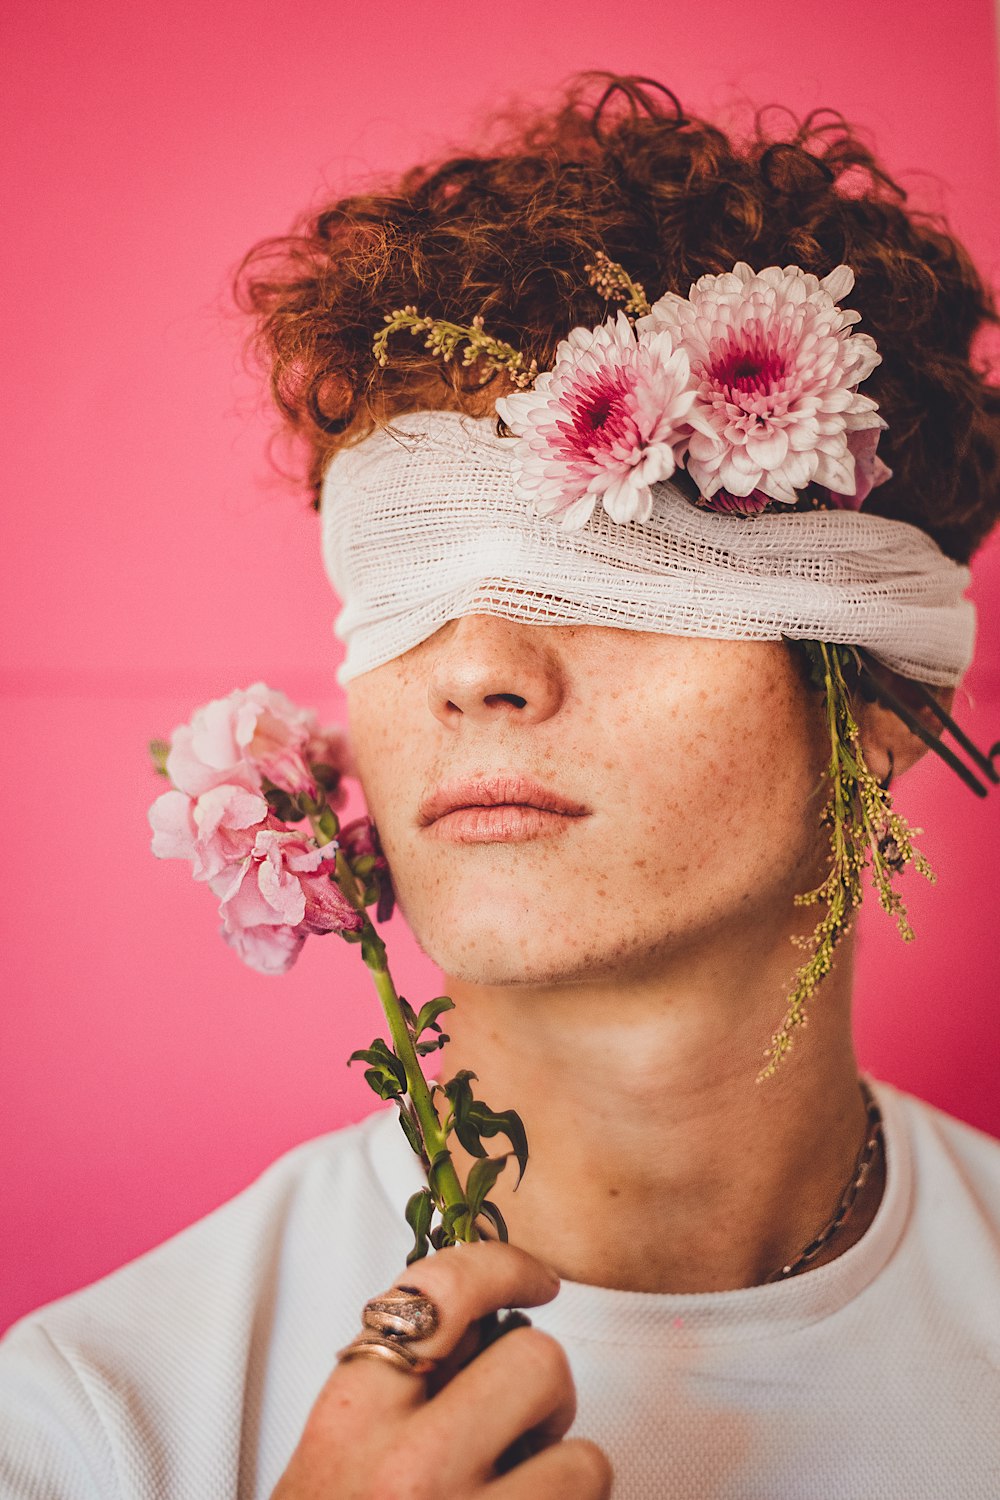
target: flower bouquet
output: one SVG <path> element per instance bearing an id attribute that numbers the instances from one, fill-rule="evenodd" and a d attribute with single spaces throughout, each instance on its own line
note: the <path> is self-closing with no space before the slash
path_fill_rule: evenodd
<path id="1" fill-rule="evenodd" d="M 397 1104 L 401 1129 L 423 1165 L 428 1183 L 408 1200 L 404 1215 L 414 1237 L 407 1265 L 434 1249 L 487 1237 L 508 1238 L 500 1209 L 487 1196 L 512 1155 L 517 1159 L 520 1183 L 529 1156 L 523 1124 L 515 1111 L 495 1112 L 473 1094 L 477 1075 L 466 1068 L 444 1083 L 426 1081 L 419 1059 L 440 1049 L 448 1039 L 439 1020 L 454 1004 L 447 996 L 434 997 L 417 1009 L 395 990 L 383 941 L 368 911 L 374 905 L 377 922 L 388 921 L 395 906 L 391 875 L 373 821 L 365 814 L 342 827 L 338 815 L 347 801 L 344 778 L 357 776 L 344 729 L 320 726 L 314 712 L 297 707 L 284 695 L 259 682 L 197 708 L 190 722 L 175 729 L 170 741 L 154 740 L 149 745 L 156 770 L 173 784 L 148 809 L 155 856 L 190 860 L 194 879 L 207 884 L 219 901 L 222 937 L 253 970 L 273 976 L 289 971 L 308 936 L 334 932 L 360 948 L 388 1022 L 389 1041 L 380 1036 L 347 1060 L 365 1062 L 365 1079 L 380 1099 Z M 452 1133 L 475 1161 L 462 1184 L 448 1145 Z M 491 1156 L 482 1141 L 505 1136 L 511 1150 Z"/>

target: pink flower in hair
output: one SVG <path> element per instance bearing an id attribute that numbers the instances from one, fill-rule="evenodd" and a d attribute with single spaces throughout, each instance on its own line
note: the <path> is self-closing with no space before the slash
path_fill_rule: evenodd
<path id="1" fill-rule="evenodd" d="M 704 276 L 694 283 L 687 298 L 667 292 L 636 325 L 641 332 L 666 334 L 688 357 L 697 394 L 685 464 L 707 501 L 723 490 L 727 493 L 720 508 L 733 509 L 732 500 L 759 493 L 771 500 L 793 505 L 810 482 L 827 487 L 834 496 L 855 497 L 859 492 L 850 434 L 884 426 L 873 400 L 855 389 L 882 360 L 871 337 L 850 332 L 861 316 L 836 304 L 854 287 L 854 273 L 843 264 L 821 279 L 794 266 L 766 268 L 758 273 L 741 261 L 731 273 Z"/>
<path id="2" fill-rule="evenodd" d="M 670 332 L 636 335 L 625 313 L 621 311 L 596 328 L 575 327 L 557 347 L 554 368 L 537 377 L 532 389 L 497 399 L 496 410 L 519 440 L 515 454 L 518 461 L 517 494 L 531 502 L 539 515 L 554 517 L 566 531 L 583 528 L 599 501 L 615 521 L 647 521 L 652 511 L 651 485 L 671 476 L 677 463 L 676 451 L 690 437 L 689 416 L 695 397 L 686 351 L 676 349 Z"/>
<path id="3" fill-rule="evenodd" d="M 854 458 L 855 488 L 853 494 L 840 494 L 831 491 L 830 500 L 836 508 L 859 510 L 871 490 L 892 477 L 892 470 L 877 456 L 876 449 L 881 430 L 889 425 L 880 420 L 879 426 L 848 432 L 848 447 Z"/>

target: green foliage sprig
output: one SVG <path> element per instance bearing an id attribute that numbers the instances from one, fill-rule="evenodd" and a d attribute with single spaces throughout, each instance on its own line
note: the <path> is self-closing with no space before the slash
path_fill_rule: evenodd
<path id="1" fill-rule="evenodd" d="M 373 340 L 372 350 L 377 363 L 384 368 L 388 363 L 388 338 L 391 333 L 407 328 L 415 337 L 422 331 L 426 334 L 423 345 L 447 363 L 452 362 L 460 345 L 466 343 L 461 362 L 464 368 L 481 361 L 484 369 L 479 384 L 485 384 L 493 371 L 504 369 L 519 389 L 531 387 L 538 373 L 536 360 L 526 364 L 522 353 L 509 344 L 486 333 L 482 316 L 476 315 L 468 326 L 420 314 L 414 305 L 407 305 L 384 315 L 384 327 L 377 332 Z"/>
<path id="2" fill-rule="evenodd" d="M 849 930 L 862 899 L 862 873 L 870 861 L 873 885 L 883 909 L 896 918 L 898 930 L 906 942 L 914 937 L 900 894 L 893 887 L 891 878 L 912 861 L 915 869 L 932 883 L 936 878 L 925 857 L 913 847 L 913 838 L 922 833 L 893 810 L 888 790 L 877 780 L 865 762 L 845 671 L 860 662 L 854 647 L 806 641 L 812 683 L 824 692 L 826 720 L 830 738 L 829 795 L 820 820 L 830 831 L 831 866 L 821 885 L 794 898 L 796 905 L 824 904 L 826 910 L 810 937 L 797 935 L 791 940 L 811 955 L 796 972 L 785 1017 L 765 1055 L 769 1060 L 756 1079 L 758 1083 L 773 1075 L 781 1060 L 793 1046 L 793 1029 L 806 1024 L 805 1006 L 831 968 L 836 947 Z"/>
<path id="3" fill-rule="evenodd" d="M 630 277 L 621 264 L 610 259 L 604 251 L 599 250 L 595 252 L 594 262 L 585 265 L 589 283 L 599 294 L 610 300 L 621 301 L 628 317 L 646 316 L 651 310 L 643 285 Z"/>
<path id="4" fill-rule="evenodd" d="M 518 1187 L 529 1157 L 524 1125 L 516 1111 L 495 1112 L 474 1096 L 471 1085 L 478 1075 L 464 1068 L 446 1083 L 427 1084 L 415 1059 L 441 1049 L 450 1038 L 442 1030 L 438 1017 L 455 1006 L 450 998 L 442 995 L 424 1004 L 418 1014 L 402 995 L 386 1008 L 397 1046 L 391 1048 L 382 1037 L 376 1037 L 369 1048 L 353 1052 L 347 1062 L 366 1061 L 365 1079 L 378 1097 L 398 1104 L 400 1124 L 411 1147 L 423 1162 L 429 1185 L 410 1196 L 404 1215 L 414 1234 L 414 1244 L 407 1257 L 407 1265 L 427 1254 L 429 1245 L 435 1249 L 480 1237 L 475 1224 L 481 1215 L 491 1222 L 500 1240 L 507 1241 L 508 1231 L 499 1207 L 486 1197 L 513 1154 L 519 1164 Z M 469 1155 L 477 1157 L 462 1188 L 447 1143 L 452 1132 Z M 505 1134 L 512 1150 L 490 1157 L 481 1139 Z M 443 1100 L 443 1119 L 434 1103 L 435 1095 Z"/>

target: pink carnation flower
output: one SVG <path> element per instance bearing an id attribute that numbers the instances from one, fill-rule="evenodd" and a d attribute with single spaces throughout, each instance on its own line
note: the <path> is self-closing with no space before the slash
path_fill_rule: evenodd
<path id="1" fill-rule="evenodd" d="M 179 790 L 168 791 L 157 798 L 148 810 L 148 819 L 153 830 L 152 851 L 157 857 L 190 859 L 195 880 L 208 881 L 229 866 L 244 859 L 253 847 L 257 832 L 269 818 L 268 804 L 263 797 L 241 786 L 219 785 L 194 798 Z"/>
<path id="2" fill-rule="evenodd" d="M 600 498 L 606 512 L 616 521 L 647 521 L 652 511 L 651 485 L 669 477 L 676 467 L 675 449 L 687 441 L 691 429 L 686 425 L 695 396 L 686 352 L 675 348 L 670 334 L 651 333 L 637 338 L 624 311 L 594 329 L 576 327 L 557 347 L 553 369 L 539 375 L 532 389 L 497 399 L 496 411 L 520 440 L 514 455 L 519 463 L 516 493 L 533 504 L 537 514 L 554 516 L 567 531 L 583 528 Z"/>
<path id="3" fill-rule="evenodd" d="M 344 764 L 336 768 L 346 775 L 350 759 L 343 731 L 321 731 L 314 712 L 298 708 L 283 694 L 258 682 L 197 709 L 190 723 L 174 729 L 165 768 L 175 787 L 196 797 L 225 782 L 259 793 L 264 777 L 293 796 L 301 791 L 315 796 L 317 787 L 309 762 L 342 756 Z"/>
<path id="4" fill-rule="evenodd" d="M 297 708 L 289 699 L 259 682 L 197 709 L 190 723 L 175 730 L 164 765 L 174 788 L 158 797 L 148 810 L 155 856 L 190 860 L 195 879 L 207 882 L 219 899 L 223 936 L 248 965 L 266 974 L 281 974 L 293 965 L 307 934 L 360 932 L 367 919 L 342 892 L 335 878 L 338 850 L 374 856 L 368 884 L 377 878 L 380 903 L 391 898 L 391 880 L 374 831 L 351 823 L 345 843 L 335 838 L 319 847 L 309 830 L 320 805 L 337 806 L 347 799 L 340 777 L 356 773 L 344 729 L 319 726 L 314 713 Z M 310 824 L 298 825 L 301 808 L 282 811 L 281 803 L 301 791 L 316 799 L 318 807 L 310 809 Z M 281 791 L 263 790 L 264 777 Z"/>
<path id="5" fill-rule="evenodd" d="M 821 279 L 794 266 L 767 268 L 758 273 L 742 261 L 728 274 L 703 276 L 693 284 L 688 299 L 667 292 L 636 325 L 641 332 L 667 334 L 688 356 L 697 395 L 685 465 L 708 500 L 722 489 L 731 497 L 749 497 L 756 490 L 773 500 L 794 504 L 799 490 L 814 482 L 841 496 L 856 496 L 855 459 L 847 441 L 851 432 L 883 425 L 875 402 L 854 389 L 882 360 L 871 337 L 850 332 L 861 316 L 836 305 L 854 286 L 854 273 L 843 264 Z"/>
<path id="6" fill-rule="evenodd" d="M 316 848 L 302 833 L 278 827 L 258 829 L 251 850 L 238 865 L 229 865 L 208 881 L 219 898 L 223 935 L 249 965 L 267 973 L 282 973 L 292 966 L 306 935 L 361 930 L 364 920 L 330 877 L 336 862 L 337 841 Z"/>
<path id="7" fill-rule="evenodd" d="M 219 930 L 225 940 L 247 966 L 262 974 L 279 976 L 287 972 L 294 964 L 306 939 L 306 934 L 298 929 L 287 925 L 261 925 L 256 927 L 238 928 L 230 932 L 224 926 Z"/>

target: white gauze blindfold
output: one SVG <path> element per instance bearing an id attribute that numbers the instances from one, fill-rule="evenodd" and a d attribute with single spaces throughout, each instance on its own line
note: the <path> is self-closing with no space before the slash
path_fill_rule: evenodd
<path id="1" fill-rule="evenodd" d="M 653 485 L 653 511 L 647 522 L 616 522 L 599 506 L 580 531 L 567 531 L 515 495 L 515 440 L 496 436 L 496 421 L 455 412 L 409 412 L 331 459 L 320 496 L 324 566 L 343 607 L 332 628 L 347 648 L 336 676 L 341 685 L 409 650 L 462 614 L 488 614 L 535 624 L 591 624 L 687 636 L 772 641 L 784 636 L 863 646 L 889 669 L 934 686 L 956 686 L 971 661 L 975 638 L 975 608 L 962 594 L 971 579 L 968 568 L 948 558 L 925 532 L 907 523 L 850 510 L 774 513 L 748 518 L 699 509 L 667 480 Z"/>

